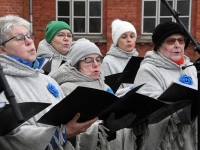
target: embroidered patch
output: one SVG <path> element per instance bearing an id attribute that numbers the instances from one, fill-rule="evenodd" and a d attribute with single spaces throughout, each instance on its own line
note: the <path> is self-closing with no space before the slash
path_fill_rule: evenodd
<path id="1" fill-rule="evenodd" d="M 50 92 L 51 93 L 57 98 L 59 97 L 59 92 L 57 88 L 55 87 L 57 86 L 52 85 L 54 84 L 48 83 L 47 88 Z"/>
<path id="2" fill-rule="evenodd" d="M 180 76 L 179 81 L 185 84 L 192 85 L 193 83 L 192 78 L 189 76 L 185 74 L 184 74 Z"/>

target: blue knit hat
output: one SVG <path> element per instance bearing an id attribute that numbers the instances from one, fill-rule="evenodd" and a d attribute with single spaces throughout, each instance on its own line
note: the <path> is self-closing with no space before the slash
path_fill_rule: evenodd
<path id="1" fill-rule="evenodd" d="M 67 29 L 68 30 L 72 33 L 71 27 L 66 23 L 62 21 L 52 21 L 48 23 L 46 27 L 46 31 L 45 36 L 46 41 L 50 44 L 53 38 L 56 33 L 63 29 Z"/>

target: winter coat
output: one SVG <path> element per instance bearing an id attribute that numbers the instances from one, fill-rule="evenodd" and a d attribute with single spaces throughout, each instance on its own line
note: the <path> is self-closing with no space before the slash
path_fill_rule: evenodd
<path id="1" fill-rule="evenodd" d="M 134 84 L 136 86 L 146 83 L 142 88 L 137 91 L 139 93 L 154 98 L 158 98 L 168 87 L 173 81 L 179 81 L 180 76 L 184 74 L 188 75 L 188 76 L 192 77 L 193 82 L 193 86 L 197 87 L 197 72 L 195 67 L 191 66 L 184 69 L 181 67 L 192 65 L 192 64 L 187 56 L 184 56 L 184 63 L 180 66 L 163 56 L 161 53 L 153 51 L 148 51 L 145 56 L 142 62 L 135 79 Z M 186 119 L 186 117 L 181 117 L 182 114 L 184 114 L 184 109 L 183 109 L 178 112 L 165 119 L 158 123 L 149 125 L 146 133 L 144 137 L 142 150 L 195 150 L 197 143 L 197 120 L 196 120 L 190 124 L 185 124 L 182 119 Z"/>
<path id="2" fill-rule="evenodd" d="M 106 136 L 105 127 L 101 124 L 101 120 L 97 120 L 91 127 L 86 130 L 88 131 L 84 133 L 77 136 L 76 141 L 76 149 L 85 150 L 93 150 L 97 149 L 106 150 L 112 150 L 116 149 L 123 150 L 135 150 L 136 148 L 135 142 L 136 138 L 134 134 L 133 133 L 132 129 L 124 129 L 117 131 L 116 137 L 117 138 L 109 142 L 106 140 Z M 51 75 L 58 83 L 61 87 L 63 91 L 66 96 L 68 95 L 78 86 L 88 87 L 106 91 L 110 87 L 104 83 L 104 78 L 102 74 L 100 72 L 100 76 L 99 79 L 95 80 L 85 75 L 79 71 L 74 67 L 72 67 L 67 63 L 65 63 L 55 72 Z M 100 147 L 102 148 L 97 147 L 98 143 L 98 141 L 100 142 Z M 98 132 L 101 131 L 103 132 Z"/>
<path id="3" fill-rule="evenodd" d="M 49 75 L 51 74 L 59 68 L 63 60 L 64 61 L 70 62 L 70 52 L 69 52 L 65 55 L 60 54 L 57 50 L 56 50 L 48 43 L 47 42 L 44 38 L 42 41 L 41 40 L 38 46 L 37 53 L 37 57 L 46 57 L 46 59 L 44 65 L 45 65 L 47 61 L 51 58 L 52 58 L 51 71 L 49 74 Z"/>
<path id="4" fill-rule="evenodd" d="M 42 70 L 38 69 L 34 69 L 19 62 L 3 54 L 0 54 L 0 64 L 2 65 L 3 71 L 10 87 L 14 93 L 17 103 L 30 102 L 34 102 L 51 103 L 51 105 L 21 125 L 5 136 L 0 136 L 0 149 L 3 150 L 44 150 L 50 142 L 55 132 L 57 127 L 38 123 L 36 121 L 56 104 L 61 101 L 65 97 L 61 89 L 55 80 L 48 76 L 44 75 Z M 50 92 L 50 91 L 47 87 L 48 84 L 54 85 L 58 92 L 58 97 Z M 0 102 L 5 102 L 9 103 L 6 98 L 4 92 L 0 92 Z M 68 150 L 75 150 L 69 141 L 63 149 Z M 58 148 L 58 150 L 63 150 L 59 148 Z"/>
<path id="5" fill-rule="evenodd" d="M 102 63 L 101 68 L 102 71 L 104 76 L 113 75 L 111 74 L 121 73 L 123 71 L 127 64 L 129 60 L 132 56 L 138 56 L 138 52 L 134 48 L 133 51 L 129 52 L 122 50 L 118 47 L 117 47 L 112 44 L 109 50 L 104 58 Z M 130 86 L 134 86 L 133 85 L 132 83 L 128 84 L 124 84 L 124 83 L 118 88 L 121 89 L 117 91 L 116 95 L 120 95 L 124 93 L 126 93 Z M 126 90 L 121 90 L 124 89 Z"/>

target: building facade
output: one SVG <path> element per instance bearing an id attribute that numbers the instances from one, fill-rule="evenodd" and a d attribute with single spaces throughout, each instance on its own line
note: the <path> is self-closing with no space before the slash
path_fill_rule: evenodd
<path id="1" fill-rule="evenodd" d="M 72 28 L 74 35 L 74 40 L 84 37 L 94 42 L 100 49 L 104 56 L 112 44 L 111 31 L 111 24 L 114 19 L 119 19 L 131 22 L 135 26 L 137 33 L 137 41 L 136 48 L 139 53 L 139 56 L 143 57 L 147 51 L 153 48 L 151 37 L 153 30 L 157 24 L 169 20 L 176 21 L 169 9 L 171 8 L 177 12 L 178 17 L 184 25 L 188 32 L 195 41 L 200 41 L 200 12 L 197 7 L 200 7 L 200 0 L 43 0 L 0 0 L 0 16 L 7 14 L 16 14 L 30 21 L 32 26 L 32 32 L 34 32 L 35 38 L 35 43 L 37 48 L 39 42 L 44 38 L 46 24 L 52 20 L 61 20 L 67 22 Z M 196 46 L 192 42 L 185 52 L 185 53 L 193 62 L 200 57 L 199 52 L 194 50 Z M 167 4 L 164 2 L 167 1 Z"/>

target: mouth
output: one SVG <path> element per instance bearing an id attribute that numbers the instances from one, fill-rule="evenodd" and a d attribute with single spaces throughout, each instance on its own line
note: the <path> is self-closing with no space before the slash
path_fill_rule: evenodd
<path id="1" fill-rule="evenodd" d="M 36 51 L 36 49 L 31 49 L 30 52 L 32 52 Z"/>
<path id="2" fill-rule="evenodd" d="M 63 44 L 64 47 L 68 48 L 69 46 L 69 44 Z"/>
<path id="3" fill-rule="evenodd" d="M 95 70 L 97 71 L 94 71 L 95 74 L 99 73 L 99 71 Z"/>
<path id="4" fill-rule="evenodd" d="M 172 53 L 178 54 L 181 52 L 174 52 Z"/>

